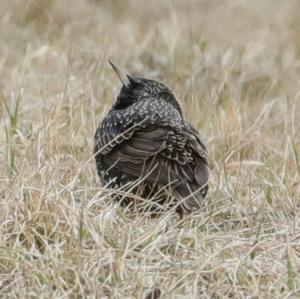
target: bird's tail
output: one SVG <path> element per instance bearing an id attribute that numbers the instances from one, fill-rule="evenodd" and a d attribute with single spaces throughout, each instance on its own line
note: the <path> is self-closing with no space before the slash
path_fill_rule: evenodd
<path id="1" fill-rule="evenodd" d="M 205 202 L 204 198 L 206 195 L 208 191 L 208 182 L 203 185 L 196 188 L 188 183 L 184 183 L 184 187 L 180 186 L 175 189 L 176 194 L 177 193 L 176 197 L 177 197 L 179 201 L 178 204 L 182 210 L 189 213 L 203 208 L 205 206 Z"/>

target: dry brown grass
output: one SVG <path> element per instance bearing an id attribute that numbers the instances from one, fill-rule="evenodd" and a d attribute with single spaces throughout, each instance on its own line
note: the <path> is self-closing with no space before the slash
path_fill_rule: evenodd
<path id="1" fill-rule="evenodd" d="M 0 286 L 0 298 L 143 298 L 152 291 L 164 298 L 300 298 L 300 290 L 300 38 L 299 1 L 252 0 L 208 1 L 152 1 L 150 5 L 143 1 L 31 0 L 1 0 L 0 20 Z M 113 101 L 120 85 L 106 61 L 109 57 L 128 68 L 132 73 L 162 79 L 175 90 L 188 117 L 200 130 L 207 140 L 211 158 L 210 203 L 207 211 L 187 217 L 181 221 L 171 213 L 154 220 L 129 213 L 114 205 L 100 186 L 92 157 L 93 137 L 97 124 Z"/>

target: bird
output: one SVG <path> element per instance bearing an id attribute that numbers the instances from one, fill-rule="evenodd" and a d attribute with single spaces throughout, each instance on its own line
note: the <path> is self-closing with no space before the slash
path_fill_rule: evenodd
<path id="1" fill-rule="evenodd" d="M 94 138 L 94 154 L 97 171 L 103 186 L 110 189 L 116 190 L 114 197 L 122 206 L 137 206 L 138 199 L 144 199 L 148 208 L 142 211 L 159 212 L 173 208 L 180 215 L 189 214 L 202 208 L 205 204 L 205 200 L 208 190 L 209 169 L 208 164 L 208 150 L 198 131 L 185 119 L 182 108 L 171 89 L 163 81 L 134 76 L 117 65 L 113 61 L 109 60 L 110 65 L 122 83 L 120 91 L 111 107 L 97 128 Z"/>

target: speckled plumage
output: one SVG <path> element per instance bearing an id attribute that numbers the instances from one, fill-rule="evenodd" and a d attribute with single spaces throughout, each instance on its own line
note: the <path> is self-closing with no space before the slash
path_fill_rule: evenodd
<path id="1" fill-rule="evenodd" d="M 120 195 L 115 198 L 126 204 L 134 203 L 133 197 L 128 196 L 128 192 L 151 199 L 154 204 L 164 205 L 173 197 L 173 205 L 177 205 L 176 210 L 180 212 L 189 212 L 201 208 L 208 189 L 207 184 L 208 180 L 207 151 L 198 133 L 184 118 L 181 108 L 171 90 L 163 83 L 158 81 L 132 77 L 123 73 L 115 65 L 111 63 L 117 74 L 123 83 L 121 90 L 114 104 L 101 123 L 95 134 L 95 156 L 97 169 L 103 185 L 120 190 L 124 189 L 127 193 L 125 197 Z"/>

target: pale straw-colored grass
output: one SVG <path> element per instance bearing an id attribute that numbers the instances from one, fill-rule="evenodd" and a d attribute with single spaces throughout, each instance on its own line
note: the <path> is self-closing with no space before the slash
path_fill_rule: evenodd
<path id="1" fill-rule="evenodd" d="M 0 298 L 144 298 L 152 292 L 162 298 L 299 298 L 300 290 L 300 41 L 299 1 L 252 0 L 208 1 L 147 1 L 29 0 L 2 0 L 0 14 L 0 291 Z M 211 177 L 207 208 L 203 211 L 180 220 L 173 212 L 153 219 L 125 210 L 113 204 L 110 198 L 111 190 L 103 190 L 97 177 L 93 157 L 93 136 L 97 125 L 112 103 L 120 85 L 107 61 L 110 57 L 134 74 L 163 80 L 174 89 L 188 118 L 201 132 L 207 142 L 210 154 Z"/>

